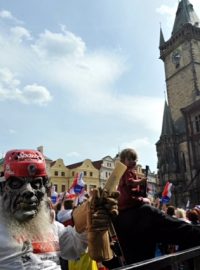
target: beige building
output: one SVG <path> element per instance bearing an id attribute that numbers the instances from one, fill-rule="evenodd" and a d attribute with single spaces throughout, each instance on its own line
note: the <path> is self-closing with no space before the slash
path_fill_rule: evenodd
<path id="1" fill-rule="evenodd" d="M 50 172 L 50 180 L 51 184 L 55 186 L 55 190 L 59 193 L 63 192 L 69 189 L 70 185 L 70 171 L 64 164 L 63 160 L 61 159 L 57 159 L 57 160 L 51 163 Z"/>
<path id="2" fill-rule="evenodd" d="M 86 185 L 86 190 L 89 191 L 93 188 L 98 187 L 99 187 L 99 170 L 96 168 L 95 167 L 90 159 L 87 159 L 82 162 L 76 163 L 77 164 L 68 165 L 67 167 L 69 170 L 69 181 L 70 187 L 77 173 L 83 172 L 84 176 L 84 181 Z"/>

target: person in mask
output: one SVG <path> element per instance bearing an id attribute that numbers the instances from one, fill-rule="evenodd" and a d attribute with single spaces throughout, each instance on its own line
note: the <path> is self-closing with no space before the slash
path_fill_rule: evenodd
<path id="1" fill-rule="evenodd" d="M 55 270 L 61 269 L 60 264 L 60 257 L 66 260 L 77 259 L 84 253 L 87 247 L 87 228 L 86 215 L 82 209 L 76 208 L 74 211 L 76 217 L 73 217 L 75 226 L 70 226 L 64 227 L 64 225 L 53 222 L 48 206 L 49 181 L 46 169 L 46 165 L 44 157 L 39 151 L 33 150 L 27 150 L 15 149 L 7 152 L 4 159 L 3 172 L 3 177 L 1 177 L 0 212 L 1 217 L 0 224 L 0 269 L 9 270 L 13 270 L 30 269 L 34 270 L 38 269 Z M 95 227 L 104 227 L 109 223 L 110 213 L 107 207 L 112 210 L 112 206 L 116 208 L 117 200 L 112 198 L 105 199 L 103 204 L 98 202 L 96 209 L 100 206 L 104 211 L 104 215 L 98 215 L 98 210 L 95 214 Z M 81 218 L 78 212 L 81 210 Z"/>

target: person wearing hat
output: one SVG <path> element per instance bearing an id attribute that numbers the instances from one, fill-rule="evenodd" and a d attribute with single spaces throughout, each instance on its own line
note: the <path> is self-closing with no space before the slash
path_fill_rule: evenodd
<path id="1" fill-rule="evenodd" d="M 50 208 L 48 207 L 49 179 L 47 174 L 44 156 L 39 151 L 31 150 L 14 149 L 7 152 L 4 159 L 3 170 L 3 181 L 1 182 L 0 205 L 1 218 L 0 223 L 0 269 L 8 270 L 37 269 L 56 270 L 61 269 L 59 260 L 60 256 L 65 260 L 77 259 L 84 253 L 88 245 L 87 241 L 86 222 L 86 213 L 79 218 L 79 209 L 83 211 L 82 207 L 75 210 L 76 216 L 73 217 L 75 226 L 70 226 L 64 227 L 64 225 L 52 222 L 52 217 Z M 98 201 L 94 212 L 95 220 L 95 228 L 99 228 L 108 226 L 110 217 L 110 213 L 107 207 L 111 209 L 117 206 L 117 200 L 110 197 L 99 203 Z M 99 215 L 98 210 L 99 204 L 105 215 Z M 93 226 L 93 215 L 91 218 L 91 226 Z"/>

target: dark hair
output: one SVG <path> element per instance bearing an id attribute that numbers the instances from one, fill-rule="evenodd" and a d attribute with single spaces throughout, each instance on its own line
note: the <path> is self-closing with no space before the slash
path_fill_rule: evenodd
<path id="1" fill-rule="evenodd" d="M 123 162 L 124 162 L 126 158 L 132 158 L 133 160 L 137 160 L 138 157 L 136 151 L 134 149 L 128 148 L 123 150 L 122 150 L 120 154 L 120 161 Z"/>
<path id="2" fill-rule="evenodd" d="M 66 210 L 74 208 L 73 207 L 73 200 L 68 200 L 70 199 L 64 201 L 64 209 Z"/>
<path id="3" fill-rule="evenodd" d="M 60 202 L 55 205 L 55 209 L 56 213 L 61 210 L 62 203 Z"/>
<path id="4" fill-rule="evenodd" d="M 175 207 L 171 205 L 170 204 L 167 208 L 167 209 L 166 213 L 170 216 L 176 215 L 175 214 Z"/>
<path id="5" fill-rule="evenodd" d="M 199 219 L 198 216 L 198 211 L 197 213 L 196 209 L 190 209 L 192 210 L 188 210 L 186 214 L 187 217 L 192 223 L 197 224 Z"/>

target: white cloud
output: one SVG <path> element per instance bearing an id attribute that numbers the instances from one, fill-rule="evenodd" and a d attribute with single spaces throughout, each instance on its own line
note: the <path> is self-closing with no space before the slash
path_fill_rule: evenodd
<path id="1" fill-rule="evenodd" d="M 43 86 L 37 85 L 38 84 L 34 84 L 30 85 L 26 85 L 23 90 L 23 99 L 24 99 L 26 103 L 30 103 L 37 104 L 42 105 L 40 106 L 47 105 L 51 100 L 52 102 L 52 97 L 49 91 Z"/>
<path id="2" fill-rule="evenodd" d="M 14 18 L 11 13 L 10 11 L 5 10 L 1 10 L 0 13 L 0 18 L 7 19 L 14 19 Z"/>
<path id="3" fill-rule="evenodd" d="M 125 57 L 118 51 L 109 52 L 104 50 L 88 51 L 84 42 L 80 37 L 66 30 L 65 26 L 61 26 L 61 32 L 54 33 L 48 30 L 40 34 L 38 39 L 31 37 L 29 30 L 21 27 L 12 28 L 12 31 L 0 36 L 2 45 L 1 49 L 2 60 L 0 64 L 0 68 L 8 67 L 9 72 L 11 70 L 17 71 L 17 77 L 10 72 L 10 76 L 9 85 L 3 85 L 3 81 L 0 80 L 2 96 L 0 100 L 11 99 L 28 104 L 46 105 L 52 100 L 52 96 L 47 89 L 49 84 L 54 89 L 65 91 L 71 106 L 75 106 L 73 111 L 78 111 L 82 114 L 84 113 L 112 115 L 119 115 L 124 121 L 134 123 L 139 122 L 148 129 L 155 131 L 160 130 L 161 115 L 156 112 L 163 108 L 163 101 L 157 99 L 145 97 L 129 96 L 124 94 L 122 89 L 115 89 L 115 85 L 118 80 L 128 68 Z M 37 79 L 42 79 L 47 85 L 40 86 L 37 82 Z M 115 93 L 122 91 L 122 93 L 117 95 Z M 14 40 L 17 35 L 19 40 Z M 25 87 L 19 87 L 22 83 Z M 33 85 L 31 81 L 36 82 Z M 26 41 L 32 38 L 32 40 Z"/>
<path id="4" fill-rule="evenodd" d="M 80 37 L 75 36 L 74 34 L 68 31 L 66 31 L 63 33 L 53 33 L 49 30 L 45 30 L 45 32 L 40 34 L 39 38 L 32 47 L 38 54 L 39 56 L 46 57 L 73 57 L 77 56 L 78 57 L 83 56 L 84 53 L 86 48 L 85 44 Z"/>
<path id="5" fill-rule="evenodd" d="M 23 27 L 17 26 L 16 27 L 12 27 L 10 30 L 13 37 L 14 41 L 18 42 L 22 42 L 23 39 L 31 40 L 31 35 L 27 29 Z"/>
<path id="6" fill-rule="evenodd" d="M 176 6 L 172 7 L 165 5 L 161 5 L 160 7 L 155 10 L 162 15 L 167 15 L 175 17 L 174 16 L 176 10 Z"/>
<path id="7" fill-rule="evenodd" d="M 6 10 L 1 10 L 0 13 L 0 18 L 3 19 L 9 20 L 15 22 L 15 23 L 19 23 L 19 24 L 23 23 L 23 22 L 14 17 L 10 11 Z"/>
<path id="8" fill-rule="evenodd" d="M 114 95 L 113 91 L 109 92 L 91 91 L 91 93 L 87 93 L 77 96 L 76 101 L 76 109 L 74 106 L 74 109 L 81 111 L 79 112 L 95 113 L 103 115 L 116 115 L 120 119 L 127 122 L 134 124 L 138 123 L 142 128 L 142 126 L 155 132 L 159 132 L 161 127 L 162 119 L 162 113 L 157 113 L 163 111 L 164 102 L 163 99 L 143 96 L 137 96 L 121 95 Z"/>
<path id="9" fill-rule="evenodd" d="M 125 148 L 132 148 L 136 150 L 137 152 L 141 152 L 139 151 L 145 147 L 146 149 L 147 147 L 152 148 L 152 142 L 151 144 L 148 137 L 144 137 L 142 138 L 136 139 L 129 142 L 125 142 L 120 145 L 120 150 L 124 149 Z"/>
<path id="10" fill-rule="evenodd" d="M 193 7 L 199 18 L 200 18 L 200 9 L 199 0 L 190 0 L 190 1 L 193 5 Z"/>
<path id="11" fill-rule="evenodd" d="M 164 5 L 165 4 L 161 5 L 158 9 L 157 7 L 156 12 L 164 16 L 165 19 L 167 23 L 167 26 L 170 30 L 171 32 L 173 25 L 174 21 L 177 7 L 177 5 L 172 6 Z"/>
<path id="12" fill-rule="evenodd" d="M 44 87 L 36 84 L 30 85 L 26 85 L 21 91 L 20 86 L 20 82 L 12 72 L 8 69 L 4 68 L 5 69 L 0 69 L 0 100 L 16 100 L 23 103 L 30 104 L 45 105 L 51 101 L 52 97 L 48 90 Z"/>

